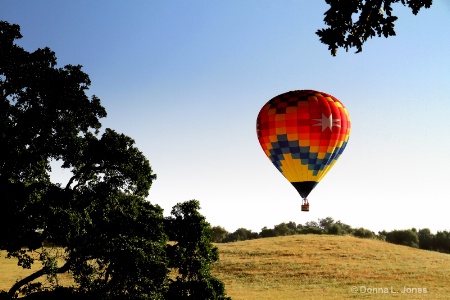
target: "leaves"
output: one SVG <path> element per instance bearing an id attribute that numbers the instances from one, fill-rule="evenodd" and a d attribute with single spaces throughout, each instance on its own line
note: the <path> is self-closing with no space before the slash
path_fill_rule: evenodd
<path id="1" fill-rule="evenodd" d="M 99 137 L 100 119 L 107 115 L 97 96 L 88 97 L 86 93 L 91 83 L 89 78 L 80 65 L 57 66 L 55 53 L 46 47 L 29 53 L 14 43 L 16 39 L 21 37 L 19 26 L 0 21 L 0 152 L 0 190 L 2 194 L 2 206 L 0 222 L 4 229 L 0 235 L 0 248 L 9 250 L 9 256 L 18 259 L 19 266 L 29 269 L 34 261 L 30 253 L 42 247 L 44 242 L 63 247 L 68 253 L 66 261 L 82 284 L 94 283 L 112 291 L 128 291 L 139 290 L 143 293 L 162 293 L 167 272 L 164 252 L 166 239 L 163 229 L 162 210 L 144 200 L 155 177 L 147 159 L 134 145 L 134 140 L 109 128 Z M 72 180 L 64 187 L 50 181 L 50 160 L 61 160 L 62 166 L 72 172 Z M 50 254 L 41 256 L 44 268 L 32 276 L 51 275 L 57 272 L 54 257 Z M 26 278 L 14 286 L 12 293 L 28 282 Z M 87 261 L 97 261 L 96 267 L 90 269 Z M 103 273 L 106 265 L 109 273 Z"/>
<path id="2" fill-rule="evenodd" d="M 205 217 L 199 213 L 200 205 L 197 200 L 191 200 L 183 203 L 179 203 L 173 207 L 171 214 L 172 216 L 166 219 L 166 227 L 170 240 L 176 243 L 172 245 L 167 245 L 167 252 L 169 260 L 169 267 L 175 270 L 177 274 L 176 279 L 171 281 L 166 299 L 230 299 L 225 294 L 223 283 L 210 274 L 211 265 L 218 260 L 218 249 L 211 244 L 211 227 L 206 221 Z"/>
<path id="3" fill-rule="evenodd" d="M 57 286 L 56 275 L 62 272 L 71 271 L 77 284 L 76 291 L 95 299 L 180 299 L 179 295 L 193 299 L 225 299 L 223 284 L 210 275 L 210 265 L 218 259 L 217 249 L 211 245 L 209 225 L 200 213 L 198 200 L 176 205 L 172 211 L 174 219 L 164 220 L 162 209 L 144 199 L 156 177 L 146 157 L 136 146 L 132 138 L 108 128 L 100 136 L 101 120 L 107 113 L 96 96 L 89 97 L 85 94 L 91 83 L 89 77 L 79 65 L 57 66 L 55 53 L 46 47 L 30 53 L 13 43 L 20 36 L 20 27 L 0 21 L 0 145 L 0 187 L 2 206 L 0 213 L 0 249 L 7 249 L 9 257 L 17 259 L 19 267 L 30 268 L 37 252 L 43 268 L 15 283 L 7 294 L 12 297 L 19 291 L 34 292 L 41 288 L 29 283 L 44 275 Z M 65 185 L 50 182 L 51 160 L 58 160 L 63 167 L 73 174 Z M 168 281 L 169 264 L 180 271 L 180 280 Z M 64 250 L 63 256 L 43 248 L 44 243 Z M 168 237 L 165 231 L 177 241 L 176 247 L 167 247 Z M 57 267 L 58 258 L 64 261 L 63 266 Z"/>
<path id="4" fill-rule="evenodd" d="M 0 21 L 0 31 L 3 35 L 0 39 L 0 124 L 2 131 L 0 138 L 1 149 L 0 174 L 5 177 L 23 181 L 40 180 L 47 175 L 50 159 L 65 159 L 73 144 L 79 143 L 80 135 L 85 134 L 90 130 L 98 131 L 101 125 L 99 119 L 106 116 L 106 110 L 101 106 L 99 98 L 93 96 L 90 100 L 85 93 L 91 83 L 88 75 L 81 70 L 81 66 L 68 65 L 62 68 L 56 68 L 56 57 L 54 52 L 47 48 L 39 49 L 31 53 L 14 44 L 14 38 L 20 37 L 19 26 Z"/>
<path id="5" fill-rule="evenodd" d="M 320 37 L 321 42 L 327 45 L 333 56 L 336 56 L 338 47 L 342 47 L 347 51 L 351 48 L 355 47 L 357 49 L 356 53 L 361 52 L 363 44 L 370 38 L 383 35 L 385 38 L 396 35 L 394 28 L 394 23 L 398 18 L 392 15 L 392 4 L 400 2 L 405 6 L 410 7 L 415 16 L 422 7 L 428 8 L 432 5 L 432 0 L 325 0 L 331 6 L 325 13 L 324 21 L 328 28 L 316 30 L 316 34 Z"/>

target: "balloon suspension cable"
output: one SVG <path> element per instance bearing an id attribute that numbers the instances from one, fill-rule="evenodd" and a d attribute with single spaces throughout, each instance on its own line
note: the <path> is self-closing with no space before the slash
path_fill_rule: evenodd
<path id="1" fill-rule="evenodd" d="M 303 197 L 302 204 L 305 205 L 309 205 L 308 199 L 305 197 L 304 199 Z"/>

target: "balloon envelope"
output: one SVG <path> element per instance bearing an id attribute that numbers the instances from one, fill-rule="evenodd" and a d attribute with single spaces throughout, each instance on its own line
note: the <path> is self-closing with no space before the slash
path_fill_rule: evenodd
<path id="1" fill-rule="evenodd" d="M 257 135 L 261 146 L 267 156 L 275 166 L 296 189 L 302 198 L 306 198 L 334 164 L 342 153 L 348 142 L 351 126 L 349 115 L 343 104 L 336 98 L 328 94 L 312 90 L 295 90 L 276 96 L 265 104 L 260 111 L 257 118 Z"/>

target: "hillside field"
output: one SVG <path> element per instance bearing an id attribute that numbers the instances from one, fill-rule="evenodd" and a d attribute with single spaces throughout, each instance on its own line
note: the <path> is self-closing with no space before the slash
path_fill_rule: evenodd
<path id="1" fill-rule="evenodd" d="M 227 294 L 235 300 L 296 299 L 316 300 L 341 299 L 450 299 L 450 255 L 391 244 L 383 241 L 355 238 L 351 236 L 295 235 L 291 236 L 259 239 L 223 244 L 216 244 L 220 252 L 220 261 L 213 266 L 213 274 L 223 280 L 226 285 Z M 15 260 L 5 259 L 5 252 L 0 252 L 0 289 L 6 290 L 18 279 L 22 278 L 32 271 L 17 268 Z M 60 279 L 61 284 L 70 284 L 71 280 L 69 274 L 65 274 Z"/>
<path id="2" fill-rule="evenodd" d="M 218 245 L 220 252 L 220 261 L 214 266 L 214 274 L 225 282 L 227 294 L 235 300 L 254 299 L 262 300 L 269 299 L 309 299 L 313 300 L 342 299 L 450 299 L 450 255 L 391 244 L 383 241 L 357 238 L 350 236 L 297 235 L 291 236 L 259 239 Z"/>

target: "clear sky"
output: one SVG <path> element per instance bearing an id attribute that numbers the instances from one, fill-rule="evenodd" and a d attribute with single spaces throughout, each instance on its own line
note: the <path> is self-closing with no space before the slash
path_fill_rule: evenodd
<path id="1" fill-rule="evenodd" d="M 21 25 L 22 37 L 19 44 L 29 51 L 48 46 L 56 53 L 59 65 L 80 64 L 93 81 L 89 93 L 99 96 L 108 113 L 102 124 L 133 137 L 139 149 L 145 153 L 158 177 L 151 189 L 148 199 L 164 208 L 166 216 L 176 203 L 192 199 L 200 200 L 203 213 L 211 224 L 223 226 L 230 232 L 242 227 L 258 232 L 264 227 L 290 221 L 301 223 L 330 216 L 354 227 L 363 227 L 374 231 L 426 227 L 432 230 L 450 230 L 450 3 L 446 0 L 436 0 L 429 10 L 421 10 L 416 17 L 405 7 L 395 4 L 393 13 L 399 17 L 395 27 L 397 37 L 369 39 L 360 54 L 340 49 L 334 58 L 314 32 L 324 27 L 323 14 L 328 8 L 324 0 L 262 0 L 118 1 L 0 0 L 0 19 Z M 256 136 L 256 117 L 262 106 L 278 94 L 297 89 L 313 89 L 328 93 L 342 101 L 350 113 L 352 130 L 347 148 L 333 168 L 310 194 L 311 212 L 300 212 L 301 198 L 292 186 L 271 163 L 262 151 Z M 54 177 L 63 181 L 64 174 L 56 169 Z"/>

